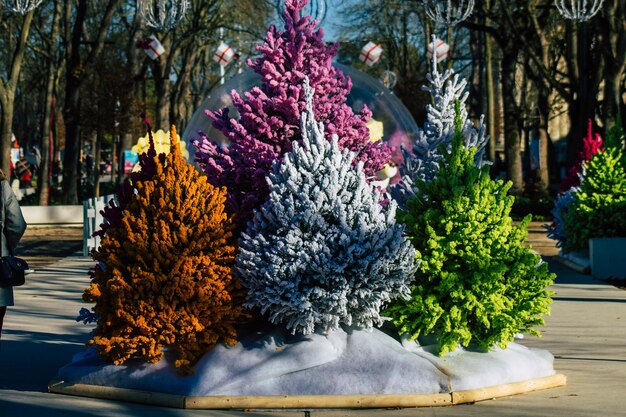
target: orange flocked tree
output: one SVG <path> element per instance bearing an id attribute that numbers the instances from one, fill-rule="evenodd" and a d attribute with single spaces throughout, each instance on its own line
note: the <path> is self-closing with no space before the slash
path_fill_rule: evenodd
<path id="1" fill-rule="evenodd" d="M 172 152 L 168 155 L 157 155 L 153 148 L 141 158 L 144 174 L 131 177 L 133 192 L 128 194 L 128 183 L 121 204 L 110 203 L 103 215 L 113 217 L 103 227 L 101 245 L 92 255 L 99 265 L 92 271 L 92 281 L 82 297 L 86 302 L 95 302 L 93 310 L 98 317 L 97 327 L 88 345 L 96 345 L 102 358 L 121 365 L 131 358 L 141 358 L 154 363 L 162 359 L 162 347 L 169 347 L 175 354 L 175 367 L 187 370 L 203 354 L 221 340 L 228 344 L 236 343 L 235 326 L 245 314 L 242 303 L 246 294 L 232 273 L 235 252 L 231 220 L 225 212 L 226 189 L 212 186 L 196 169 L 182 158 L 175 130 L 172 126 Z"/>

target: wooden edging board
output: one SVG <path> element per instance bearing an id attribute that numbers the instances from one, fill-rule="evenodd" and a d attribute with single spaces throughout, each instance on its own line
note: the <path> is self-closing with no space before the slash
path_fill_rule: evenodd
<path id="1" fill-rule="evenodd" d="M 189 396 L 111 387 L 68 383 L 61 381 L 52 381 L 49 385 L 49 392 L 62 394 L 130 402 L 182 409 L 295 409 L 360 408 L 419 407 L 446 406 L 474 402 L 566 385 L 566 377 L 560 373 L 551 376 L 519 382 L 469 390 L 438 394 L 323 395 L 307 395 L 289 396 L 285 395 L 267 396 Z"/>

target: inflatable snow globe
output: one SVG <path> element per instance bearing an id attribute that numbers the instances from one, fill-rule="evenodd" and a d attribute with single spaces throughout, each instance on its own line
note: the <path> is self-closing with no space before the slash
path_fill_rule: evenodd
<path id="1" fill-rule="evenodd" d="M 352 109 L 357 114 L 365 104 L 371 111 L 372 116 L 368 124 L 372 141 L 381 139 L 389 143 L 392 148 L 392 160 L 399 165 L 401 161 L 400 146 L 411 148 L 413 139 L 418 129 L 416 122 L 404 104 L 388 89 L 381 82 L 362 71 L 342 64 L 334 63 L 333 65 L 351 79 L 352 88 L 347 97 L 347 103 Z M 195 148 L 191 142 L 198 137 L 198 132 L 204 132 L 208 138 L 221 145 L 227 145 L 228 141 L 221 131 L 213 126 L 211 119 L 206 114 L 206 110 L 213 111 L 227 107 L 231 117 L 237 119 L 239 115 L 232 102 L 230 92 L 234 90 L 240 93 L 247 91 L 261 84 L 260 76 L 250 69 L 233 77 L 213 90 L 202 103 L 192 116 L 182 136 L 183 141 L 193 158 Z"/>

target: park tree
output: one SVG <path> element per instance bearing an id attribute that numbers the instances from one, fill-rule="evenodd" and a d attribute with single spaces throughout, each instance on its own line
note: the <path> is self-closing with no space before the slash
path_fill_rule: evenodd
<path id="1" fill-rule="evenodd" d="M 549 109 L 554 105 L 550 94 L 554 91 L 565 104 L 572 125 L 567 141 L 568 162 L 572 163 L 577 159 L 587 127 L 586 122 L 598 115 L 598 98 L 604 66 L 603 53 L 616 57 L 613 67 L 617 74 L 621 64 L 626 58 L 616 56 L 621 44 L 619 21 L 607 22 L 605 12 L 618 11 L 619 7 L 609 2 L 607 8 L 587 22 L 577 23 L 562 17 L 551 4 L 548 8 L 539 0 L 519 2 L 497 1 L 488 9 L 484 7 L 480 9 L 489 19 L 489 25 L 479 25 L 471 21 L 467 25 L 470 29 L 485 30 L 496 42 L 502 52 L 502 76 L 504 93 L 509 95 L 505 100 L 505 123 L 507 127 L 506 138 L 514 149 L 520 141 L 512 134 L 515 128 L 516 114 L 520 114 L 519 101 L 515 99 L 516 83 L 515 75 L 519 64 L 524 64 L 521 59 L 528 61 L 525 68 L 537 91 L 537 101 L 542 155 L 546 155 L 547 121 Z M 615 28 L 611 36 L 601 36 L 607 26 Z M 517 179 L 511 178 L 514 182 L 513 188 L 517 188 Z M 511 156 L 509 150 L 507 144 L 507 160 Z"/>
<path id="2" fill-rule="evenodd" d="M 89 71 L 94 70 L 93 66 L 104 47 L 108 32 L 115 13 L 123 0 L 108 0 L 104 2 L 89 2 L 85 0 L 79 0 L 76 4 L 68 1 L 65 3 L 64 16 L 65 70 L 65 92 L 63 112 L 66 127 L 65 152 L 63 163 L 63 195 L 65 204 L 76 204 L 78 200 L 78 182 L 79 176 L 78 167 L 80 154 L 81 132 L 81 104 L 80 99 L 82 87 Z"/>
<path id="3" fill-rule="evenodd" d="M 40 51 L 45 58 L 46 66 L 46 80 L 43 115 L 41 133 L 41 163 L 39 169 L 39 175 L 40 181 L 38 181 L 39 193 L 39 205 L 48 205 L 50 201 L 50 183 L 48 174 L 51 172 L 51 165 L 53 161 L 53 139 L 56 132 L 53 132 L 54 108 L 55 93 L 57 93 L 57 88 L 60 75 L 61 64 L 59 51 L 60 47 L 59 42 L 60 25 L 62 16 L 62 0 L 53 0 L 52 22 L 49 32 L 43 36 L 43 47 Z M 45 32 L 41 30 L 37 32 L 44 34 Z M 38 24 L 43 26 L 43 22 Z"/>
<path id="4" fill-rule="evenodd" d="M 8 176 L 10 165 L 10 152 L 12 145 L 12 141 L 15 100 L 29 35 L 34 13 L 33 9 L 24 15 L 12 14 L 5 10 L 1 10 L 2 20 L 0 24 L 3 34 L 0 38 L 0 59 L 1 65 L 0 72 L 0 143 L 2 151 L 0 153 L 0 167 Z"/>

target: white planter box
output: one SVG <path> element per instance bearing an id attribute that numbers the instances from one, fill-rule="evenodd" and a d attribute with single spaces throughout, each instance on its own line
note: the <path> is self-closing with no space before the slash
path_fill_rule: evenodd
<path id="1" fill-rule="evenodd" d="M 614 238 L 595 238 L 589 239 L 589 247 L 591 271 L 593 276 L 600 279 L 613 278 L 626 278 L 626 237 L 618 237 Z"/>

